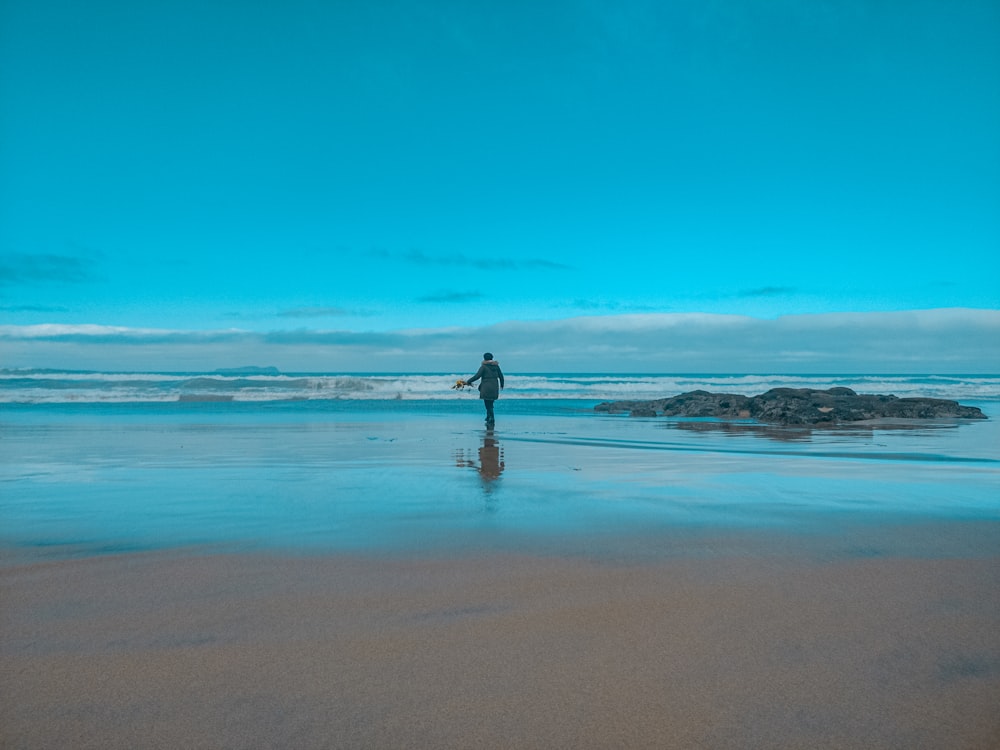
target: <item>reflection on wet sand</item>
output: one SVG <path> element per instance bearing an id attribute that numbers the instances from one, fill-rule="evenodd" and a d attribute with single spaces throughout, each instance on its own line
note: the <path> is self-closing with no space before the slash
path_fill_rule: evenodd
<path id="1" fill-rule="evenodd" d="M 467 458 L 468 452 L 464 449 L 457 451 L 455 455 L 456 465 L 461 468 L 473 468 L 478 471 L 485 491 L 490 492 L 504 470 L 505 464 L 503 447 L 497 439 L 492 429 L 487 429 L 483 434 L 482 444 L 478 449 L 478 454 L 476 459 Z"/>
<path id="2" fill-rule="evenodd" d="M 663 429 L 673 429 L 691 432 L 718 433 L 725 433 L 733 435 L 750 435 L 782 442 L 810 442 L 815 434 L 829 435 L 834 434 L 845 437 L 871 439 L 877 430 L 894 431 L 924 431 L 956 428 L 959 424 L 952 422 L 928 423 L 924 422 L 918 423 L 895 421 L 866 422 L 861 424 L 813 425 L 773 425 L 754 422 L 710 421 L 684 421 L 673 420 L 662 423 Z"/>

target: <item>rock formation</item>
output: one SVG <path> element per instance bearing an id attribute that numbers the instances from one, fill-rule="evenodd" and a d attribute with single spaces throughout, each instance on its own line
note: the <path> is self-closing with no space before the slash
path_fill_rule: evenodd
<path id="1" fill-rule="evenodd" d="M 960 405 L 957 401 L 929 398 L 899 398 L 893 395 L 858 394 L 850 388 L 836 387 L 827 390 L 776 388 L 756 396 L 712 393 L 702 390 L 692 391 L 670 398 L 641 401 L 617 401 L 598 404 L 595 411 L 611 413 L 628 413 L 633 416 L 710 417 L 725 419 L 752 419 L 763 423 L 790 425 L 835 424 L 880 419 L 930 420 L 937 419 L 987 419 L 979 408 Z"/>

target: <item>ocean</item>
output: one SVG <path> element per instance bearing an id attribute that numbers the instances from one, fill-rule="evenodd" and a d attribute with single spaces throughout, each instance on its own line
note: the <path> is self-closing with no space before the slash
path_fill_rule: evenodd
<path id="1" fill-rule="evenodd" d="M 1000 376 L 507 374 L 507 387 L 497 406 L 497 427 L 487 431 L 475 390 L 451 390 L 461 373 L 415 374 L 106 373 L 41 370 L 0 371 L 0 546 L 6 560 L 49 559 L 170 548 L 379 553 L 488 549 L 612 555 L 668 554 L 723 531 L 788 534 L 852 554 L 889 554 L 877 531 L 879 524 L 1000 520 Z M 982 408 L 989 420 L 923 423 L 903 429 L 863 424 L 837 429 L 780 428 L 748 422 L 647 418 L 594 413 L 600 400 L 663 397 L 694 389 L 753 394 L 778 386 L 825 388 L 844 385 L 860 392 L 950 398 Z M 944 539 L 933 538 L 919 554 L 955 554 Z"/>
<path id="2" fill-rule="evenodd" d="M 451 388 L 456 380 L 474 373 L 281 373 L 269 374 L 221 372 L 131 373 L 0 369 L 0 403 L 134 403 L 195 401 L 370 400 L 453 400 L 470 394 L 456 394 Z M 1000 401 L 1000 375 L 835 375 L 657 374 L 613 375 L 607 374 L 509 373 L 505 397 L 525 399 L 586 399 L 597 400 L 659 398 L 699 389 L 717 392 L 755 394 L 777 387 L 812 388 L 849 387 L 863 393 L 893 393 L 900 397 L 921 396 L 962 400 Z"/>

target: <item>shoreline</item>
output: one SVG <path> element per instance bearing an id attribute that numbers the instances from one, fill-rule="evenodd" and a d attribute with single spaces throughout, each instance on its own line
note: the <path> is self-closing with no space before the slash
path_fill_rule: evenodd
<path id="1" fill-rule="evenodd" d="M 681 544 L 686 536 L 726 529 L 785 529 L 806 533 L 832 525 L 956 519 L 1000 520 L 994 487 L 1000 464 L 995 447 L 1000 420 L 899 430 L 860 427 L 847 431 L 746 428 L 711 422 L 678 423 L 578 413 L 498 413 L 498 428 L 483 429 L 478 405 L 428 417 L 416 411 L 366 410 L 336 412 L 230 409 L 231 404 L 167 415 L 167 409 L 88 410 L 70 417 L 44 409 L 4 423 L 5 464 L 0 474 L 9 489 L 0 507 L 4 520 L 0 541 L 13 554 L 81 554 L 209 544 L 241 549 L 279 549 L 354 552 L 445 548 L 536 550 L 553 540 L 562 550 L 629 531 L 634 539 L 668 537 Z"/>

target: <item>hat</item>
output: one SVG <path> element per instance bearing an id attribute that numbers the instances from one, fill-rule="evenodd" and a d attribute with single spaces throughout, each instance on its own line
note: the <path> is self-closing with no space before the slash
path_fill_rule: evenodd
<path id="1" fill-rule="evenodd" d="M 493 358 L 493 354 L 489 352 L 485 352 L 483 355 L 483 359 L 486 360 L 492 360 Z"/>

